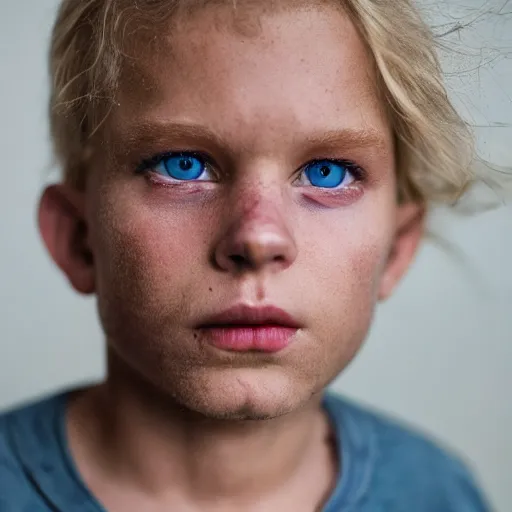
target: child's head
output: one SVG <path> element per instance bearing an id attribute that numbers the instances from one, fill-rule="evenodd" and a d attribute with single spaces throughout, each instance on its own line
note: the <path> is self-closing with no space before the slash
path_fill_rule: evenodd
<path id="1" fill-rule="evenodd" d="M 114 367 L 121 365 L 172 395 L 181 405 L 215 417 L 269 417 L 292 410 L 320 391 L 350 362 L 367 334 L 376 301 L 389 295 L 409 265 L 422 234 L 423 212 L 431 201 L 454 201 L 471 182 L 472 143 L 465 126 L 447 99 L 431 36 L 408 0 L 381 3 L 368 0 L 282 2 L 181 0 L 65 0 L 55 29 L 51 58 L 53 81 L 51 120 L 56 152 L 64 171 L 64 184 L 46 190 L 40 206 L 40 229 L 54 259 L 80 293 L 95 293 Z M 300 327 L 288 348 L 274 352 L 233 352 L 212 347 L 204 326 L 211 316 L 238 304 L 274 305 L 287 311 Z"/>

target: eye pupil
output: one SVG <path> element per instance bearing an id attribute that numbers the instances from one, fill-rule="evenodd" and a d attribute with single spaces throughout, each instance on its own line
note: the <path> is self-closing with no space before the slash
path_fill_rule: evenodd
<path id="1" fill-rule="evenodd" d="M 193 164 L 189 158 L 182 158 L 179 163 L 180 169 L 184 171 L 188 171 L 192 168 Z"/>
<path id="2" fill-rule="evenodd" d="M 323 166 L 320 170 L 321 175 L 324 177 L 330 176 L 329 175 L 331 171 L 327 166 Z"/>

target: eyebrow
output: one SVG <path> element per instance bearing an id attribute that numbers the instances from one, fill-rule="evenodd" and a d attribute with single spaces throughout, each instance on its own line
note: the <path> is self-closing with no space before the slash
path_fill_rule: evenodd
<path id="1" fill-rule="evenodd" d="M 310 146 L 330 147 L 365 148 L 385 149 L 390 145 L 387 140 L 385 134 L 373 128 L 354 129 L 352 128 L 344 128 L 336 130 L 330 130 L 317 135 L 306 136 L 305 139 Z"/>
<path id="2" fill-rule="evenodd" d="M 119 129 L 116 132 L 123 144 L 123 149 L 130 151 L 130 149 L 136 150 L 145 145 L 160 144 L 164 145 L 168 140 L 179 139 L 196 141 L 208 146 L 214 146 L 218 148 L 226 148 L 230 146 L 229 142 L 208 127 L 194 123 L 161 121 L 152 119 L 153 120 L 144 120 Z M 386 150 L 390 145 L 384 133 L 374 128 L 346 128 L 334 129 L 306 135 L 301 139 L 301 145 L 305 148 L 370 148 L 381 150 Z"/>
<path id="3" fill-rule="evenodd" d="M 204 126 L 198 124 L 160 121 L 150 120 L 152 121 L 144 120 L 115 130 L 116 139 L 123 142 L 125 149 L 136 149 L 145 144 L 163 144 L 170 139 L 184 139 L 198 141 L 210 145 L 214 145 L 220 147 L 227 147 L 227 142 L 221 138 L 218 134 Z"/>

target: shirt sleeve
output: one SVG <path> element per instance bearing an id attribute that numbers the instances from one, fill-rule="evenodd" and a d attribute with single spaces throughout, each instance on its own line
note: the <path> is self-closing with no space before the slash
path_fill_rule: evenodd
<path id="1" fill-rule="evenodd" d="M 452 458 L 451 463 L 452 467 L 451 469 L 455 481 L 447 495 L 451 510 L 455 512 L 494 512 L 490 504 L 484 495 L 469 466 L 457 458 Z"/>

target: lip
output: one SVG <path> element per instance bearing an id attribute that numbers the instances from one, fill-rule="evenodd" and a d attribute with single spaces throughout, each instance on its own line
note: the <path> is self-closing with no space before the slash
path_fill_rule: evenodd
<path id="1" fill-rule="evenodd" d="M 276 353 L 286 348 L 292 343 L 297 330 L 302 327 L 298 321 L 285 311 L 274 306 L 255 307 L 239 304 L 220 313 L 209 317 L 200 324 L 199 328 L 207 342 L 218 349 L 233 352 L 249 352 Z"/>
<path id="2" fill-rule="evenodd" d="M 278 326 L 298 329 L 302 327 L 300 323 L 291 315 L 282 309 L 271 305 L 260 307 L 256 307 L 243 304 L 238 304 L 220 313 L 208 317 L 200 323 L 200 328 L 222 327 L 237 326 Z"/>

